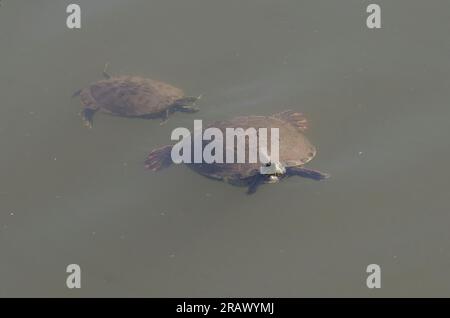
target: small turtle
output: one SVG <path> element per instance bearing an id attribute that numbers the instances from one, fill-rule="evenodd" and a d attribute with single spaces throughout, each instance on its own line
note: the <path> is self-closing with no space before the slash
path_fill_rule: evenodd
<path id="1" fill-rule="evenodd" d="M 170 113 L 177 111 L 190 113 L 197 112 L 198 108 L 192 106 L 202 96 L 196 97 L 186 97 L 181 89 L 175 87 L 169 84 L 159 81 L 136 76 L 110 76 L 106 71 L 106 65 L 103 73 L 104 79 L 91 84 L 91 85 L 74 93 L 72 97 L 79 96 L 84 107 L 81 113 L 85 125 L 92 128 L 94 114 L 99 110 L 114 115 L 125 117 L 156 118 L 162 118 L 165 123 Z"/>
<path id="2" fill-rule="evenodd" d="M 248 163 L 248 159 L 245 163 L 192 163 L 186 164 L 195 171 L 207 177 L 227 182 L 233 185 L 248 186 L 247 194 L 255 193 L 259 185 L 266 183 L 274 183 L 284 178 L 296 175 L 316 180 L 321 180 L 327 178 L 329 174 L 301 167 L 316 156 L 316 149 L 302 133 L 307 129 L 307 122 L 302 114 L 289 110 L 270 116 L 249 116 L 237 117 L 231 120 L 217 122 L 209 126 L 220 129 L 225 137 L 225 128 L 241 128 L 245 130 L 252 127 L 256 129 L 265 128 L 271 132 L 270 128 L 279 128 L 279 161 L 265 164 L 271 168 L 269 173 L 261 173 L 261 163 Z M 172 144 L 152 151 L 145 162 L 146 168 L 156 171 L 166 167 L 172 164 L 171 152 Z M 225 147 L 226 142 L 224 142 L 224 153 L 230 150 Z M 246 137 L 246 150 L 250 140 Z"/>

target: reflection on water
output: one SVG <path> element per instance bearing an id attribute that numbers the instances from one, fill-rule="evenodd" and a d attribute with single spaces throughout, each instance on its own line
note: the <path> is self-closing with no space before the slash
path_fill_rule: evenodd
<path id="1" fill-rule="evenodd" d="M 376 296 L 449 296 L 450 284 L 442 278 L 450 263 L 448 198 L 449 127 L 450 41 L 448 37 L 450 4 L 435 0 L 429 4 L 418 0 L 378 1 L 382 8 L 383 29 L 370 31 L 364 27 L 366 1 L 280 1 L 258 0 L 238 1 L 176 0 L 128 1 L 78 1 L 83 11 L 83 29 L 76 31 L 65 28 L 65 1 L 44 0 L 32 2 L 4 0 L 0 9 L 0 150 L 0 280 L 0 296 L 369 296 L 374 294 L 365 287 L 366 266 L 374 262 L 382 267 L 383 283 Z M 318 148 L 318 156 L 307 166 L 332 173 L 332 178 L 319 183 L 297 177 L 261 187 L 255 195 L 247 197 L 242 189 L 206 179 L 179 165 L 153 175 L 144 169 L 143 162 L 150 149 L 169 143 L 170 133 L 175 127 L 192 127 L 193 119 L 202 119 L 207 123 L 240 115 L 269 115 L 289 108 L 305 113 L 311 125 L 308 135 Z M 157 121 L 121 118 L 98 114 L 94 130 L 84 129 L 78 115 L 82 105 L 69 97 L 75 91 L 100 78 L 104 63 L 109 61 L 111 74 L 133 74 L 164 80 L 184 89 L 188 95 L 202 93 L 201 112 L 194 114 L 174 114 L 163 127 Z M 65 267 L 73 262 L 81 265 L 83 276 L 82 288 L 76 291 L 65 288 Z"/>

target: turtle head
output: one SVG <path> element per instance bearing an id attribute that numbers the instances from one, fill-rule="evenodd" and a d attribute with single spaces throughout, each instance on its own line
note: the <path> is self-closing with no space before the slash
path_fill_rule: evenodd
<path id="1" fill-rule="evenodd" d="M 267 183 L 275 183 L 279 181 L 280 179 L 286 172 L 284 165 L 279 162 L 269 162 L 260 167 L 260 173 L 266 175 L 267 175 Z"/>

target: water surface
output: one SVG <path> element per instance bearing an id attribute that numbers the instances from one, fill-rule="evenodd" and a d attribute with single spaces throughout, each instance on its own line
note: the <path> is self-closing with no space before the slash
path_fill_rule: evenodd
<path id="1" fill-rule="evenodd" d="M 181 297 L 260 296 L 283 297 L 328 296 L 450 296 L 449 200 L 450 37 L 450 3 L 446 1 L 376 1 L 382 8 L 382 30 L 368 30 L 365 25 L 367 1 L 180 0 L 125 1 L 113 0 L 77 1 L 82 7 L 82 30 L 67 30 L 65 8 L 70 1 L 42 0 L 38 1 L 4 0 L 0 12 L 0 296 L 110 296 Z M 305 113 L 310 122 L 309 137 L 318 148 L 318 155 L 307 167 L 330 173 L 333 177 L 321 183 L 294 177 L 275 185 L 263 185 L 254 196 L 245 196 L 245 189 L 206 179 L 181 165 L 156 174 L 144 170 L 143 161 L 150 150 L 168 143 L 171 131 L 177 127 L 192 127 L 194 118 L 209 122 L 241 115 L 269 115 L 289 108 Z M 184 89 L 190 95 L 204 94 L 199 114 L 174 114 L 163 127 L 156 121 L 126 119 L 98 114 L 92 131 L 83 127 L 79 115 L 80 103 L 70 94 L 100 77 L 104 62 L 109 62 L 111 74 L 133 74 L 164 80 Z M 367 264 L 378 263 L 382 269 L 382 289 L 369 291 L 365 284 Z M 82 267 L 82 289 L 67 290 L 65 267 L 74 262 Z"/>

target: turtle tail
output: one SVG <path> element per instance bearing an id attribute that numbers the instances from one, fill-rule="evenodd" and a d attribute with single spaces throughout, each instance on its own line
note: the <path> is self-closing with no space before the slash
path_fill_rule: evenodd
<path id="1" fill-rule="evenodd" d="M 160 148 L 153 150 L 148 156 L 145 162 L 145 167 L 153 171 L 158 171 L 168 167 L 174 162 L 172 162 L 171 153 L 172 145 L 167 145 Z"/>

